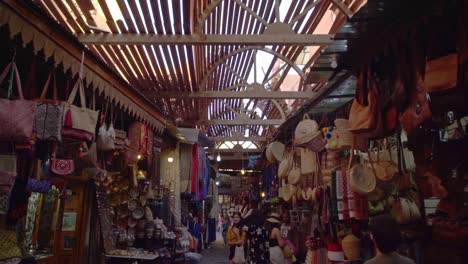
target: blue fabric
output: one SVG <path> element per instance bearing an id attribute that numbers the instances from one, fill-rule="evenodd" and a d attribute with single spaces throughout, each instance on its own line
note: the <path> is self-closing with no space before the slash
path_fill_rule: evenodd
<path id="1" fill-rule="evenodd" d="M 208 221 L 208 241 L 209 243 L 215 241 L 216 239 L 216 220 L 213 218 L 209 218 Z"/>
<path id="2" fill-rule="evenodd" d="M 201 227 L 199 223 L 195 223 L 193 227 L 193 236 L 199 240 L 200 240 L 201 236 Z"/>
<path id="3" fill-rule="evenodd" d="M 209 175 L 209 170 L 210 166 L 208 158 L 206 158 L 205 161 L 205 166 L 204 183 L 204 197 L 202 198 L 206 199 L 207 196 L 209 191 L 209 180 L 210 182 Z"/>

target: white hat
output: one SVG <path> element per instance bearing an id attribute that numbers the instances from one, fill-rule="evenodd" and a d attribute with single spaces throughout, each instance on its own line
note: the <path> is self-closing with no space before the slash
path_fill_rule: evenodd
<path id="1" fill-rule="evenodd" d="M 305 144 L 312 140 L 316 135 L 315 131 L 316 132 L 318 131 L 319 127 L 316 121 L 310 119 L 308 115 L 309 114 L 305 114 L 303 119 L 296 127 L 294 137 L 295 135 L 294 143 L 298 145 Z"/>
<path id="2" fill-rule="evenodd" d="M 285 149 L 285 145 L 282 143 L 278 141 L 273 141 L 275 142 L 270 143 L 267 148 L 266 151 L 266 156 L 267 160 L 271 163 L 274 163 L 283 159 L 283 157 Z"/>

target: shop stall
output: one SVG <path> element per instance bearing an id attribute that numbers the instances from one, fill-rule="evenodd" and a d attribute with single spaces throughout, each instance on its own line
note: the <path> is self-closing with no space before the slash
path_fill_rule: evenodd
<path id="1" fill-rule="evenodd" d="M 35 7 L 27 8 L 19 3 L 1 3 L 0 8 L 0 34 L 2 50 L 0 83 L 1 87 L 0 120 L 5 125 L 0 132 L 1 155 L 0 160 L 1 185 L 0 194 L 0 261 L 9 259 L 14 263 L 29 259 L 38 263 L 86 263 L 117 262 L 116 258 L 141 260 L 173 258 L 174 234 L 167 229 L 158 208 L 169 192 L 165 187 L 160 185 L 160 157 L 165 118 L 152 103 L 134 91 L 114 72 L 41 11 Z"/>
<path id="2" fill-rule="evenodd" d="M 369 223 L 378 216 L 389 215 L 397 222 L 401 240 L 397 251 L 418 263 L 466 263 L 466 249 L 468 234 L 466 198 L 467 184 L 467 104 L 466 67 L 466 22 L 462 18 L 463 1 L 443 2 L 431 1 L 422 8 L 409 9 L 405 1 L 379 1 L 366 5 L 347 23 L 356 30 L 347 34 L 349 53 L 337 62 L 356 75 L 334 90 L 333 94 L 350 94 L 345 85 L 355 87 L 354 98 L 333 95 L 314 105 L 306 105 L 292 118 L 278 129 L 275 139 L 266 147 L 265 156 L 269 163 L 265 168 L 264 180 L 271 183 L 266 190 L 269 201 L 278 192 L 279 206 L 269 208 L 287 215 L 302 243 L 292 245 L 293 256 L 303 263 L 361 263 L 376 255 L 370 233 Z M 390 19 L 384 15 L 392 13 L 400 8 L 407 10 Z M 320 108 L 332 108 L 321 112 Z M 366 22 L 372 19 L 372 25 Z"/>

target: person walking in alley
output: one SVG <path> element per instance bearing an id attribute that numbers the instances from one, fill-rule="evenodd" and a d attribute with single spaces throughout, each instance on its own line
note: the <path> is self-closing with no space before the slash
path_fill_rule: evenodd
<path id="1" fill-rule="evenodd" d="M 245 263 L 245 259 L 244 244 L 246 240 L 246 235 L 245 231 L 241 228 L 240 224 L 241 218 L 241 214 L 237 211 L 233 216 L 233 225 L 228 229 L 227 236 L 227 242 L 230 247 L 230 251 L 229 258 L 231 264 L 241 264 Z"/>
<path id="2" fill-rule="evenodd" d="M 244 220 L 242 222 L 245 230 L 247 234 L 248 247 L 247 262 L 249 264 L 269 264 L 270 262 L 269 252 L 268 245 L 268 234 L 264 224 L 264 220 L 265 218 L 261 211 L 258 208 L 258 202 L 255 200 L 251 200 L 250 203 L 249 210 L 246 215 Z"/>

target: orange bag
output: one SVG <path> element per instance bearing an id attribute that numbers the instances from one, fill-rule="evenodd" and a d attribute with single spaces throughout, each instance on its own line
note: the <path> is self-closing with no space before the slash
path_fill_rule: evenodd
<path id="1" fill-rule="evenodd" d="M 400 116 L 400 121 L 402 128 L 408 133 L 406 134 L 411 134 L 414 130 L 416 128 L 420 125 L 426 120 L 430 118 L 432 115 L 428 101 L 426 96 L 426 92 L 424 88 L 424 84 L 420 78 L 419 78 L 416 89 L 414 89 L 411 99 L 410 105 L 407 108 Z"/>
<path id="2" fill-rule="evenodd" d="M 356 133 L 368 132 L 374 130 L 377 124 L 377 97 L 375 91 L 369 83 L 370 71 L 366 73 L 361 73 L 357 85 L 357 93 L 355 97 L 350 110 L 349 123 L 349 131 Z M 360 98 L 363 101 L 367 90 L 367 106 L 363 102 L 358 102 Z"/>
<path id="3" fill-rule="evenodd" d="M 432 92 L 441 91 L 456 87 L 457 83 L 458 69 L 458 55 L 455 53 L 446 56 L 431 60 L 426 63 L 424 84 L 425 82 L 425 88 L 427 92 Z"/>

